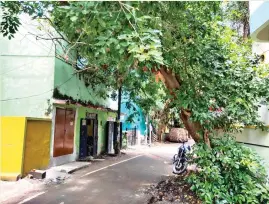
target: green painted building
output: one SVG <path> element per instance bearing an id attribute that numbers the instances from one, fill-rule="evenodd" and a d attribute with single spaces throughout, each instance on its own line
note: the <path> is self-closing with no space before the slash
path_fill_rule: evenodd
<path id="1" fill-rule="evenodd" d="M 0 89 L 1 105 L 0 110 L 1 116 L 19 116 L 51 119 L 52 123 L 50 145 L 50 167 L 77 160 L 80 156 L 81 148 L 84 152 L 84 157 L 91 155 L 92 153 L 85 155 L 85 152 L 90 152 L 93 141 L 89 140 L 90 137 L 95 137 L 94 146 L 94 156 L 106 151 L 107 136 L 108 138 L 106 127 L 108 121 L 115 121 L 117 109 L 117 102 L 109 98 L 101 98 L 97 93 L 101 91 L 106 93 L 106 88 L 99 84 L 94 91 L 88 87 L 83 78 L 77 74 L 78 70 L 71 65 L 76 59 L 76 52 L 69 53 L 67 62 L 64 59 L 62 50 L 51 41 L 41 40 L 37 40 L 33 35 L 26 35 L 30 32 L 38 35 L 47 36 L 46 32 L 41 31 L 36 28 L 41 23 L 31 19 L 26 15 L 22 17 L 22 25 L 19 30 L 14 39 L 10 40 L 1 36 L 0 41 L 1 45 L 0 50 L 1 69 L 0 70 Z M 84 144 L 81 138 L 85 139 Z"/>

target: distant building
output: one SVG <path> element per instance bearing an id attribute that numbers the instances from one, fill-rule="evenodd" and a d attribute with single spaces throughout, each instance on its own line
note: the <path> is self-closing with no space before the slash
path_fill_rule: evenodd
<path id="1" fill-rule="evenodd" d="M 122 98 L 121 108 L 121 112 L 124 114 L 121 121 L 122 123 L 122 130 L 125 131 L 136 131 L 136 138 L 140 141 L 135 141 L 135 143 L 139 143 L 142 141 L 144 141 L 144 143 L 147 136 L 146 117 L 142 110 L 138 105 L 133 102 L 130 102 L 128 97 L 128 93 L 127 95 L 125 94 Z M 131 144 L 130 140 L 129 143 L 130 144 Z"/>

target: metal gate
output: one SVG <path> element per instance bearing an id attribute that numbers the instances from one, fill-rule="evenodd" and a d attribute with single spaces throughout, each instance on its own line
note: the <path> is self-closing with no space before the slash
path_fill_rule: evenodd
<path id="1" fill-rule="evenodd" d="M 131 146 L 136 145 L 137 141 L 137 129 L 136 127 L 134 128 L 126 129 L 127 136 L 128 146 Z"/>
<path id="2" fill-rule="evenodd" d="M 82 159 L 88 156 L 95 156 L 97 155 L 98 139 L 98 121 L 99 120 L 83 118 L 85 119 L 81 119 L 80 130 L 80 141 L 79 158 Z"/>

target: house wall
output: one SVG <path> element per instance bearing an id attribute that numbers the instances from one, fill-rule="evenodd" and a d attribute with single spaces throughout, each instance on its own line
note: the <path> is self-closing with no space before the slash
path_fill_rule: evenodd
<path id="1" fill-rule="evenodd" d="M 244 143 L 249 147 L 253 149 L 269 164 L 269 156 L 268 158 L 269 152 L 269 132 L 264 131 L 257 129 L 257 130 L 253 128 L 245 128 L 242 133 L 236 133 L 235 135 L 238 142 L 240 142 Z"/>
<path id="2" fill-rule="evenodd" d="M 265 131 L 263 131 L 260 129 L 255 129 L 255 127 L 246 127 L 248 128 L 244 128 L 242 132 L 238 133 L 235 134 L 236 138 L 237 141 L 243 143 L 249 147 L 253 149 L 269 164 L 269 156 L 268 158 L 269 152 L 269 132 Z M 265 125 L 269 127 L 269 114 L 268 107 L 262 104 L 258 111 L 260 117 L 260 121 L 264 122 Z"/>
<path id="3" fill-rule="evenodd" d="M 117 101 L 114 101 L 109 98 L 103 99 L 95 93 L 104 92 L 106 95 L 106 87 L 99 85 L 94 91 L 86 86 L 83 80 L 79 78 L 72 66 L 55 57 L 64 55 L 63 51 L 56 47 L 52 41 L 48 40 L 41 40 L 30 34 L 40 35 L 45 38 L 48 37 L 42 28 L 51 29 L 51 27 L 43 22 L 32 20 L 28 15 L 22 15 L 21 20 L 22 24 L 12 40 L 0 36 L 0 67 L 0 99 L 2 100 L 0 106 L 0 116 L 17 116 L 45 118 L 52 119 L 50 149 L 50 165 L 56 165 L 68 162 L 73 161 L 77 158 L 77 149 L 74 149 L 74 153 L 70 155 L 57 158 L 53 158 L 52 153 L 52 148 L 54 133 L 55 109 L 53 95 L 53 90 L 56 88 L 65 99 L 70 98 L 76 101 L 109 108 L 117 110 Z M 78 113 L 78 107 L 74 107 Z M 75 60 L 71 56 L 70 59 Z"/>
<path id="4" fill-rule="evenodd" d="M 146 120 L 145 116 L 140 107 L 139 107 L 135 104 L 133 104 L 136 110 L 132 110 L 134 109 L 132 108 L 129 110 L 126 106 L 126 104 L 127 100 L 123 99 L 123 101 L 121 105 L 121 112 L 125 114 L 124 117 L 123 121 L 122 119 L 123 124 L 122 128 L 124 132 L 127 129 L 132 129 L 136 127 L 140 135 L 146 135 Z M 128 117 L 135 112 L 139 113 L 133 117 L 133 121 L 131 122 L 127 121 Z"/>
<path id="5" fill-rule="evenodd" d="M 91 89 L 91 88 L 86 86 L 84 81 L 80 78 L 78 74 L 75 74 L 76 71 L 72 66 L 57 58 L 55 58 L 55 67 L 54 86 L 59 92 L 62 96 L 68 97 L 73 100 L 88 104 L 110 108 L 114 110 L 117 110 L 117 101 L 113 101 L 112 99 L 108 97 L 104 99 L 97 94 L 101 92 L 106 92 L 106 87 L 100 84 L 98 84 L 95 90 Z M 54 95 L 55 98 L 60 98 L 61 96 Z"/>
<path id="6" fill-rule="evenodd" d="M 250 19 L 250 31 L 252 39 L 254 40 L 252 48 L 253 53 L 259 54 L 259 55 L 263 54 L 265 58 L 263 63 L 268 64 L 269 62 L 269 14 L 268 10 L 269 8 L 269 2 L 261 1 L 249 1 Z M 242 133 L 236 134 L 237 141 L 242 142 L 246 145 L 255 150 L 263 157 L 268 164 L 269 162 L 269 133 L 258 129 L 250 128 L 245 128 Z M 265 125 L 269 126 L 269 114 L 268 107 L 263 104 L 259 110 L 260 120 L 265 123 Z"/>
<path id="7" fill-rule="evenodd" d="M 114 101 L 109 98 L 105 99 L 101 98 L 97 93 L 106 92 L 106 88 L 99 84 L 95 90 L 93 90 L 86 86 L 84 80 L 77 75 L 75 69 L 69 64 L 60 59 L 55 58 L 54 86 L 56 90 L 53 95 L 54 99 L 53 101 L 54 105 L 52 117 L 52 129 L 51 133 L 52 137 L 50 144 L 50 166 L 54 166 L 62 164 L 69 162 L 74 161 L 78 158 L 79 151 L 80 123 L 81 118 L 85 118 L 86 110 L 93 113 L 98 113 L 98 117 L 101 121 L 106 118 L 104 114 L 100 110 L 92 109 L 87 108 L 80 105 L 71 105 L 59 104 L 57 99 L 60 99 L 60 101 L 64 101 L 71 100 L 72 102 L 76 101 L 81 104 L 90 104 L 94 106 L 99 106 L 109 108 L 115 110 L 117 109 L 117 101 Z M 53 157 L 54 134 L 55 128 L 55 119 L 56 107 L 72 108 L 76 111 L 74 133 L 74 150 L 72 154 L 65 155 L 57 157 Z M 99 121 L 98 131 L 99 135 L 98 146 L 98 155 L 102 150 L 105 138 L 104 137 L 105 128 L 104 124 Z"/>
<path id="8" fill-rule="evenodd" d="M 45 169 L 48 168 L 50 156 L 49 158 L 50 153 L 51 125 L 51 120 L 43 120 L 31 118 L 27 118 L 27 122 L 25 140 L 24 162 L 23 163 L 23 175 L 26 175 L 30 170 L 35 169 Z"/>
<path id="9" fill-rule="evenodd" d="M 1 153 L 1 161 L 0 172 L 1 174 L 14 173 L 24 176 L 32 169 L 47 169 L 49 162 L 49 149 L 51 130 L 51 121 L 49 120 L 37 118 L 15 117 L 1 117 L 1 140 L 0 147 Z"/>
<path id="10" fill-rule="evenodd" d="M 54 104 L 54 108 L 52 121 L 55 121 L 55 115 L 56 107 L 67 108 L 71 108 L 75 110 L 76 110 L 75 122 L 74 131 L 74 150 L 72 154 L 57 157 L 53 157 L 54 134 L 54 122 L 52 122 L 52 135 L 50 145 L 50 165 L 48 166 L 55 166 L 70 162 L 77 160 L 79 156 L 80 134 L 80 123 L 81 119 L 86 118 L 86 112 L 91 113 L 97 113 L 98 115 L 98 143 L 97 154 L 99 154 L 105 151 L 106 129 L 106 121 L 110 118 L 116 118 L 117 113 L 113 112 L 104 110 L 100 110 L 92 108 L 83 107 L 78 105 L 70 104 L 71 105 L 58 104 Z"/>
<path id="11" fill-rule="evenodd" d="M 269 62 L 269 42 L 253 42 L 252 49 L 253 53 L 259 54 L 260 55 L 264 55 L 264 62 L 262 62 L 268 64 Z"/>
<path id="12" fill-rule="evenodd" d="M 86 112 L 99 114 L 98 115 L 98 143 L 97 154 L 99 154 L 103 152 L 105 152 L 106 136 L 106 123 L 109 117 L 116 119 L 117 114 L 116 113 L 107 111 L 92 109 L 84 107 L 80 107 L 79 109 L 78 107 L 78 117 L 76 121 L 77 122 L 76 129 L 76 148 L 77 150 L 79 149 L 80 139 L 80 123 L 81 119 L 86 118 Z M 78 152 L 77 152 L 77 156 L 78 156 Z"/>
<path id="13" fill-rule="evenodd" d="M 269 11 L 268 13 L 269 7 L 269 2 L 263 1 L 249 1 L 250 19 L 250 30 L 251 36 L 255 41 L 268 42 L 269 40 L 269 33 L 268 35 L 269 29 Z"/>
<path id="14" fill-rule="evenodd" d="M 55 62 L 54 58 L 55 54 L 55 48 L 52 41 L 37 40 L 35 36 L 29 34 L 29 32 L 36 34 L 45 34 L 36 28 L 39 24 L 39 23 L 30 19 L 27 15 L 22 15 L 21 21 L 22 25 L 19 27 L 19 31 L 15 34 L 15 38 L 9 40 L 1 35 L 0 38 L 0 67 L 1 65 L 0 74 L 0 93 L 1 100 L 8 100 L 6 101 L 2 101 L 0 107 L 0 114 L 3 116 L 21 116 L 46 118 L 51 116 L 50 114 L 46 114 L 50 103 L 47 101 L 52 98 L 53 79 Z"/>
<path id="15" fill-rule="evenodd" d="M 1 155 L 1 160 L 0 173 L 14 173 L 21 174 L 22 172 L 23 159 L 24 145 L 24 140 L 26 124 L 26 118 L 24 117 L 2 117 L 0 118 L 1 122 L 1 144 L 0 142 L 1 148 L 0 147 Z"/>

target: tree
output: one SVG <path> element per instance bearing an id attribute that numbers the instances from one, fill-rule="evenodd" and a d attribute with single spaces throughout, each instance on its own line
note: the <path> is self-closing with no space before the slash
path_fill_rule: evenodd
<path id="1" fill-rule="evenodd" d="M 241 34 L 245 40 L 246 39 L 249 37 L 250 33 L 249 14 L 249 2 L 247 1 L 231 1 L 230 3 L 229 1 L 225 9 L 225 13 L 232 26 L 232 28 L 236 30 L 240 36 Z"/>
<path id="2" fill-rule="evenodd" d="M 247 125 L 251 124 L 262 125 L 258 120 L 257 110 L 261 98 L 268 99 L 268 73 L 264 66 L 259 66 L 259 59 L 251 54 L 250 42 L 244 41 L 226 25 L 222 8 L 220 2 L 104 2 L 69 2 L 63 5 L 56 2 L 48 5 L 30 3 L 31 11 L 37 8 L 45 10 L 40 18 L 48 20 L 64 40 L 70 44 L 68 50 L 76 49 L 79 55 L 87 61 L 84 68 L 81 72 L 85 78 L 91 79 L 94 75 L 95 83 L 103 83 L 110 87 L 117 88 L 123 86 L 130 94 L 132 100 L 140 102 L 145 110 L 149 111 L 151 106 L 156 105 L 156 98 L 164 102 L 169 100 L 168 108 L 177 110 L 184 125 L 192 137 L 197 143 L 203 140 L 210 146 L 208 134 L 218 127 L 226 131 L 231 130 L 236 123 Z M 6 5 L 4 9 L 9 9 L 7 16 L 14 16 L 29 7 L 29 3 L 17 3 L 20 9 L 15 10 Z M 157 74 L 160 78 L 164 85 L 154 78 Z M 159 89 L 163 89 L 165 94 L 159 96 Z M 1 25 L 5 26 L 8 22 L 3 21 Z M 50 15 L 45 15 L 48 11 Z"/>

